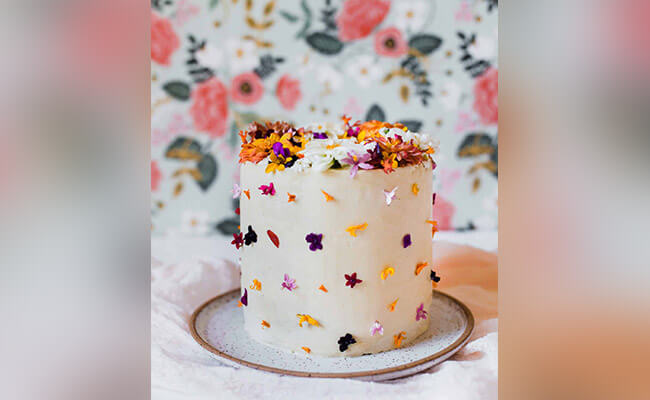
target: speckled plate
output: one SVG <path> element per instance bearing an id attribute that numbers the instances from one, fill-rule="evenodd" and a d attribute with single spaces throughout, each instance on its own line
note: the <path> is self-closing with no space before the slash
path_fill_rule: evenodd
<path id="1" fill-rule="evenodd" d="M 212 299 L 200 306 L 192 315 L 189 321 L 189 325 L 192 335 L 200 345 L 218 357 L 220 361 L 233 366 L 242 365 L 261 370 L 287 375 L 306 377 L 339 378 L 352 378 L 370 381 L 382 381 L 408 376 L 427 369 L 449 358 L 467 342 L 474 327 L 474 319 L 469 309 L 462 303 L 453 297 L 437 291 L 433 291 L 433 303 L 430 309 L 429 329 L 413 343 L 405 347 L 377 354 L 353 357 L 338 357 L 332 358 L 292 352 L 274 348 L 254 341 L 243 330 L 243 314 L 236 304 L 239 297 L 239 290 L 235 290 Z M 241 332 L 234 336 L 233 332 Z"/>

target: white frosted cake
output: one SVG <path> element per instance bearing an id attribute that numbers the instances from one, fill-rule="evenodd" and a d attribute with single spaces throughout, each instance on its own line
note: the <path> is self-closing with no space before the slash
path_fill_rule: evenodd
<path id="1" fill-rule="evenodd" d="M 241 305 L 244 315 L 246 332 L 259 342 L 293 351 L 330 356 L 352 356 L 380 352 L 407 345 L 428 329 L 432 288 L 439 279 L 432 270 L 432 235 L 436 229 L 432 216 L 432 180 L 434 144 L 427 136 L 411 132 L 405 126 L 374 121 L 352 124 L 345 118 L 342 124 L 313 124 L 299 129 L 287 123 L 252 124 L 247 131 L 240 133 L 243 143 L 240 155 L 241 180 L 234 190 L 240 195 L 241 233 L 235 235 L 233 243 L 241 252 Z"/>

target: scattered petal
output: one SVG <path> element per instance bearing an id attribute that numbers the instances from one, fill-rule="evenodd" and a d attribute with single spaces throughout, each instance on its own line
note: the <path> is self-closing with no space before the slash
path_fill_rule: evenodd
<path id="1" fill-rule="evenodd" d="M 435 234 L 438 230 L 438 226 L 437 228 L 438 222 L 436 221 L 430 220 L 426 220 L 426 222 L 432 225 L 432 238 L 433 238 Z"/>
<path id="2" fill-rule="evenodd" d="M 321 285 L 319 288 L 319 290 L 323 290 L 322 291 L 327 293 L 328 291 L 324 285 Z"/>
<path id="3" fill-rule="evenodd" d="M 269 185 L 262 185 L 258 188 L 261 190 L 263 196 L 264 195 L 271 195 L 271 196 L 275 195 L 276 191 L 274 187 L 274 186 L 273 182 L 270 182 Z"/>
<path id="4" fill-rule="evenodd" d="M 242 305 L 246 306 L 248 305 L 247 294 L 247 290 L 245 287 L 244 292 L 244 294 L 242 296 L 240 300 L 241 304 L 244 304 Z"/>
<path id="5" fill-rule="evenodd" d="M 433 193 L 432 198 L 432 205 L 435 205 L 436 195 L 436 193 Z"/>
<path id="6" fill-rule="evenodd" d="M 430 278 L 432 282 L 432 287 L 435 288 L 438 286 L 438 282 L 440 281 L 440 277 L 438 276 L 436 276 L 436 272 L 432 270 L 431 269 Z"/>
<path id="7" fill-rule="evenodd" d="M 396 335 L 394 335 L 394 344 L 396 348 L 402 347 L 401 346 L 402 342 L 406 337 L 406 332 L 403 331 Z"/>
<path id="8" fill-rule="evenodd" d="M 262 320 L 261 324 L 263 327 L 270 328 L 270 324 L 267 321 L 263 320 Z"/>
<path id="9" fill-rule="evenodd" d="M 234 182 L 232 191 L 233 195 L 233 199 L 240 197 L 242 191 L 240 185 Z"/>
<path id="10" fill-rule="evenodd" d="M 241 301 L 238 301 L 238 303 L 237 307 L 241 308 L 243 305 Z"/>
<path id="11" fill-rule="evenodd" d="M 311 251 L 315 251 L 320 249 L 322 250 L 323 249 L 322 242 L 323 234 L 309 233 L 305 238 L 305 239 L 309 244 L 310 242 L 309 248 Z"/>
<path id="12" fill-rule="evenodd" d="M 404 248 L 405 248 L 409 247 L 412 243 L 411 239 L 411 235 L 409 234 L 407 234 L 403 237 L 402 242 Z"/>
<path id="13" fill-rule="evenodd" d="M 295 202 L 296 196 L 297 195 L 293 194 L 287 192 L 288 198 L 288 202 Z"/>
<path id="14" fill-rule="evenodd" d="M 400 298 L 398 298 L 393 301 L 393 302 L 388 305 L 388 309 L 391 313 L 392 312 L 395 310 L 395 307 L 399 299 Z"/>
<path id="15" fill-rule="evenodd" d="M 417 196 L 419 192 L 419 185 L 418 187 L 417 183 L 413 183 L 411 189 L 413 194 Z"/>
<path id="16" fill-rule="evenodd" d="M 345 333 L 347 334 L 339 338 L 338 342 L 339 346 L 339 350 L 342 352 L 346 351 L 348 349 L 349 345 L 356 343 L 356 341 L 352 335 L 349 333 Z"/>
<path id="17" fill-rule="evenodd" d="M 363 224 L 357 225 L 349 226 L 346 230 L 351 236 L 356 237 L 356 232 L 365 230 L 367 228 L 368 224 L 364 222 Z"/>
<path id="18" fill-rule="evenodd" d="M 375 336 L 376 334 L 383 335 L 384 331 L 382 324 L 378 321 L 375 321 L 370 330 L 370 332 L 371 336 Z"/>
<path id="19" fill-rule="evenodd" d="M 277 248 L 279 248 L 279 244 L 280 244 L 278 236 L 273 232 L 271 230 L 267 230 L 267 235 L 268 235 L 270 239 L 276 247 Z"/>
<path id="20" fill-rule="evenodd" d="M 415 275 L 419 275 L 419 274 L 424 267 L 428 266 L 428 262 L 421 262 L 417 264 L 415 270 Z"/>
<path id="21" fill-rule="evenodd" d="M 333 196 L 332 196 L 326 192 L 322 190 L 320 191 L 324 194 L 326 201 L 326 202 L 333 201 L 335 200 Z"/>
<path id="22" fill-rule="evenodd" d="M 347 280 L 345 285 L 354 288 L 354 286 L 364 281 L 357 279 L 357 273 L 355 272 L 350 275 L 346 274 L 344 276 L 346 280 Z"/>
<path id="23" fill-rule="evenodd" d="M 383 192 L 385 196 L 385 200 L 387 205 L 390 205 L 395 197 L 397 188 L 399 187 L 395 187 L 392 191 L 388 191 L 384 190 Z"/>
<path id="24" fill-rule="evenodd" d="M 262 291 L 261 290 L 261 282 L 256 279 L 254 279 L 252 284 L 248 287 L 252 290 Z"/>
<path id="25" fill-rule="evenodd" d="M 288 274 L 285 273 L 284 276 L 284 281 L 281 285 L 281 288 L 284 288 L 290 291 L 291 291 L 297 287 L 297 285 L 295 283 L 295 279 L 291 279 Z"/>
<path id="26" fill-rule="evenodd" d="M 388 277 L 393 275 L 395 270 L 391 267 L 387 267 L 380 273 L 380 277 L 382 280 L 386 280 Z"/>
<path id="27" fill-rule="evenodd" d="M 248 197 L 246 198 L 250 199 L 250 190 L 244 190 L 243 193 Z"/>
<path id="28" fill-rule="evenodd" d="M 320 326 L 319 322 L 314 319 L 309 315 L 305 314 L 296 314 L 296 315 L 299 319 L 298 323 L 300 327 L 303 327 L 303 322 L 307 322 L 310 326 Z"/>
<path id="29" fill-rule="evenodd" d="M 240 207 L 237 207 L 235 210 L 235 214 L 238 215 L 240 215 Z"/>
<path id="30" fill-rule="evenodd" d="M 428 311 L 424 310 L 424 306 L 422 302 L 418 308 L 417 307 L 416 314 L 416 321 L 418 321 L 422 319 L 427 319 L 427 312 Z"/>
<path id="31" fill-rule="evenodd" d="M 243 235 L 241 232 L 233 234 L 234 239 L 231 242 L 231 244 L 235 245 L 237 250 L 238 249 L 241 248 L 244 244 Z"/>
<path id="32" fill-rule="evenodd" d="M 307 353 L 311 353 L 311 349 L 308 347 L 303 346 L 303 347 L 300 348 L 302 349 Z"/>
<path id="33" fill-rule="evenodd" d="M 248 226 L 248 231 L 244 236 L 244 241 L 247 246 L 257 242 L 257 235 L 255 231 L 253 230 L 251 225 Z"/>

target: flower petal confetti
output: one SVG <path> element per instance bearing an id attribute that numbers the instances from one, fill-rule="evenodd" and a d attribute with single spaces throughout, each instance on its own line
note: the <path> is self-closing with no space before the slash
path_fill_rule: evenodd
<path id="1" fill-rule="evenodd" d="M 339 350 L 342 352 L 346 351 L 350 345 L 356 343 L 356 341 L 352 335 L 349 333 L 345 333 L 347 334 L 341 337 L 340 337 L 337 343 L 339 344 Z"/>
<path id="2" fill-rule="evenodd" d="M 393 301 L 393 302 L 388 305 L 388 309 L 391 313 L 392 312 L 395 310 L 395 307 L 399 299 L 400 298 L 398 298 Z"/>
<path id="3" fill-rule="evenodd" d="M 299 319 L 298 323 L 300 327 L 303 327 L 302 323 L 306 322 L 311 326 L 320 326 L 319 322 L 317 321 L 309 315 L 307 314 L 296 314 L 296 315 Z"/>
<path id="4" fill-rule="evenodd" d="M 415 269 L 415 275 L 419 275 L 419 274 L 422 270 L 424 267 L 428 266 L 428 262 L 418 262 Z"/>
<path id="5" fill-rule="evenodd" d="M 396 335 L 394 335 L 394 344 L 395 348 L 397 348 L 401 347 L 402 342 L 406 337 L 406 332 L 403 331 Z"/>
<path id="6" fill-rule="evenodd" d="M 391 204 L 394 199 L 396 194 L 396 189 L 397 191 L 398 187 L 396 187 L 390 191 L 386 191 L 386 190 L 383 191 L 385 198 L 386 204 L 389 205 Z"/>
<path id="7" fill-rule="evenodd" d="M 305 239 L 309 244 L 310 242 L 309 248 L 311 251 L 315 251 L 320 249 L 322 250 L 323 249 L 322 242 L 323 234 L 309 233 L 305 238 Z"/>
<path id="8" fill-rule="evenodd" d="M 285 273 L 284 276 L 284 281 L 281 285 L 281 288 L 284 288 L 290 291 L 291 291 L 297 287 L 297 285 L 295 283 L 295 279 L 291 279 L 288 274 Z"/>
<path id="9" fill-rule="evenodd" d="M 248 287 L 252 290 L 262 291 L 261 290 L 261 282 L 256 279 L 254 279 L 252 284 Z"/>
<path id="10" fill-rule="evenodd" d="M 311 353 L 311 349 L 308 347 L 303 346 L 303 347 L 300 348 L 302 349 L 307 353 Z"/>
<path id="11" fill-rule="evenodd" d="M 231 241 L 231 244 L 235 245 L 237 250 L 238 249 L 241 248 L 244 244 L 243 235 L 244 234 L 240 232 L 238 233 L 234 233 L 233 236 L 233 241 Z"/>
<path id="12" fill-rule="evenodd" d="M 262 320 L 261 324 L 263 327 L 270 328 L 270 324 L 267 321 L 263 320 Z"/>
<path id="13" fill-rule="evenodd" d="M 373 324 L 370 330 L 371 337 L 372 336 L 374 336 L 378 334 L 381 335 L 383 335 L 384 331 L 382 324 L 378 321 L 376 320 Z"/>
<path id="14" fill-rule="evenodd" d="M 353 225 L 346 228 L 346 232 L 348 232 L 351 236 L 356 237 L 357 230 L 358 231 L 362 231 L 366 229 L 368 225 L 366 222 L 363 223 L 359 225 Z"/>
<path id="15" fill-rule="evenodd" d="M 402 240 L 403 247 L 405 248 L 409 247 L 412 243 L 411 239 L 411 235 L 409 234 L 405 234 Z"/>
<path id="16" fill-rule="evenodd" d="M 323 190 L 321 190 L 321 191 L 325 197 L 326 201 L 327 202 L 336 200 L 335 199 L 335 198 Z"/>
<path id="17" fill-rule="evenodd" d="M 248 289 L 244 288 L 244 293 L 240 299 L 241 305 L 242 303 L 245 307 L 246 306 L 248 305 L 248 301 L 247 290 Z"/>
<path id="18" fill-rule="evenodd" d="M 433 193 L 432 198 L 432 205 L 435 205 L 436 195 L 436 193 Z"/>
<path id="19" fill-rule="evenodd" d="M 243 193 L 248 197 L 246 198 L 250 199 L 250 190 L 244 190 Z"/>
<path id="20" fill-rule="evenodd" d="M 424 310 L 424 306 L 422 302 L 418 308 L 417 307 L 416 314 L 416 321 L 418 321 L 422 319 L 427 319 L 427 312 L 428 311 Z"/>
<path id="21" fill-rule="evenodd" d="M 412 193 L 417 196 L 419 192 L 419 185 L 418 187 L 417 183 L 413 183 L 411 189 Z"/>
<path id="22" fill-rule="evenodd" d="M 357 279 L 357 273 L 355 272 L 350 275 L 346 274 L 344 276 L 346 280 L 346 286 L 351 286 L 349 287 L 354 288 L 354 286 L 364 281 Z"/>
<path id="23" fill-rule="evenodd" d="M 248 231 L 244 236 L 244 241 L 247 246 L 252 244 L 253 243 L 257 242 L 257 235 L 255 231 L 253 230 L 251 225 L 248 225 Z"/>
<path id="24" fill-rule="evenodd" d="M 273 232 L 271 230 L 267 230 L 267 235 L 268 235 L 270 239 L 276 247 L 278 249 L 280 244 L 278 236 Z"/>
<path id="25" fill-rule="evenodd" d="M 435 234 L 438 230 L 437 225 L 438 224 L 437 221 L 430 220 L 426 220 L 426 222 L 432 225 L 432 238 L 433 238 Z"/>
<path id="26" fill-rule="evenodd" d="M 388 277 L 393 275 L 395 271 L 394 268 L 390 267 L 386 267 L 380 274 L 381 281 L 382 280 L 386 280 Z"/>
<path id="27" fill-rule="evenodd" d="M 240 197 L 242 191 L 240 185 L 234 182 L 232 191 L 233 195 L 233 199 Z"/>
<path id="28" fill-rule="evenodd" d="M 350 171 L 350 177 L 353 178 L 355 177 L 359 169 L 372 169 L 375 167 L 367 162 L 371 160 L 371 154 L 367 153 L 361 154 L 356 153 L 358 152 L 350 151 L 347 157 L 341 160 L 342 163 L 347 164 L 351 166 Z"/>
<path id="29" fill-rule="evenodd" d="M 293 194 L 287 192 L 288 197 L 288 201 L 289 203 L 291 202 L 295 202 L 296 200 L 296 196 L 297 195 Z"/>
<path id="30" fill-rule="evenodd" d="M 430 278 L 432 282 L 432 287 L 435 288 L 437 287 L 439 280 L 440 282 L 440 277 L 438 276 L 436 276 L 436 272 L 432 270 L 431 270 L 430 274 Z"/>
<path id="31" fill-rule="evenodd" d="M 276 191 L 274 187 L 274 186 L 273 182 L 270 182 L 269 185 L 262 185 L 258 188 L 261 190 L 263 196 L 264 195 L 271 195 L 271 196 L 275 195 Z"/>
<path id="32" fill-rule="evenodd" d="M 319 290 L 323 291 L 323 292 L 327 293 L 328 291 L 324 285 L 320 285 Z"/>

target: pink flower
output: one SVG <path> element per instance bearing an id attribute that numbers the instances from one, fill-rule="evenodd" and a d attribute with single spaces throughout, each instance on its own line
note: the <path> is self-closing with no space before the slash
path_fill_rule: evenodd
<path id="1" fill-rule="evenodd" d="M 383 335 L 384 331 L 382 324 L 378 321 L 375 321 L 370 330 L 370 332 L 371 336 L 375 336 L 376 334 Z"/>
<path id="2" fill-rule="evenodd" d="M 156 62 L 162 65 L 170 65 L 170 58 L 174 51 L 180 47 L 180 42 L 177 35 L 173 29 L 170 21 L 164 18 L 158 16 L 152 12 L 151 17 L 151 59 Z"/>
<path id="3" fill-rule="evenodd" d="M 435 202 L 433 206 L 433 217 L 438 223 L 438 230 L 449 230 L 453 229 L 452 223 L 452 219 L 455 212 L 455 206 L 450 202 L 444 199 L 442 196 L 438 195 Z"/>
<path id="4" fill-rule="evenodd" d="M 288 274 L 285 273 L 284 276 L 284 281 L 281 286 L 281 287 L 291 291 L 297 287 L 297 286 L 295 283 L 295 279 L 291 279 Z"/>
<path id="5" fill-rule="evenodd" d="M 151 161 L 150 170 L 151 168 L 151 191 L 157 191 L 159 187 L 160 182 L 162 178 L 162 173 L 158 166 L 158 165 L 157 161 Z"/>
<path id="6" fill-rule="evenodd" d="M 485 124 L 496 124 L 498 121 L 498 70 L 494 68 L 490 68 L 482 75 L 476 79 L 474 90 L 475 98 L 473 108 L 478 114 L 482 123 Z"/>
<path id="7" fill-rule="evenodd" d="M 272 182 L 268 184 L 270 185 L 262 185 L 258 188 L 261 190 L 263 196 L 264 195 L 271 195 L 271 196 L 275 195 L 276 191 L 274 187 L 274 185 Z"/>
<path id="8" fill-rule="evenodd" d="M 424 309 L 423 303 L 422 302 L 418 308 L 417 307 L 416 314 L 416 321 L 418 321 L 421 319 L 427 319 L 427 311 L 425 310 Z"/>
<path id="9" fill-rule="evenodd" d="M 297 79 L 293 79 L 288 75 L 285 74 L 278 80 L 276 88 L 276 95 L 284 109 L 293 110 L 298 102 L 302 97 L 302 93 L 300 89 L 300 83 Z"/>
<path id="10" fill-rule="evenodd" d="M 210 137 L 215 138 L 224 135 L 226 128 L 226 124 L 228 113 L 227 88 L 216 78 L 212 78 L 196 86 L 192 94 L 193 102 L 190 111 L 193 120 L 195 129 L 207 133 Z"/>
<path id="11" fill-rule="evenodd" d="M 394 27 L 388 27 L 390 28 L 383 29 L 377 32 L 374 38 L 374 47 L 377 54 L 388 57 L 398 57 L 402 56 L 408 52 L 408 46 L 401 33 L 400 30 Z"/>
<path id="12" fill-rule="evenodd" d="M 252 72 L 246 72 L 234 77 L 231 83 L 230 90 L 230 94 L 233 100 L 233 101 L 249 105 L 253 104 L 260 100 L 264 92 L 264 87 L 261 80 L 258 75 Z"/>
<path id="13" fill-rule="evenodd" d="M 373 29 L 383 21 L 389 10 L 390 6 L 390 1 L 384 0 L 346 0 L 336 20 L 338 28 L 339 39 L 345 42 L 366 37 L 371 33 Z"/>

